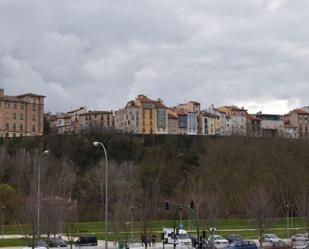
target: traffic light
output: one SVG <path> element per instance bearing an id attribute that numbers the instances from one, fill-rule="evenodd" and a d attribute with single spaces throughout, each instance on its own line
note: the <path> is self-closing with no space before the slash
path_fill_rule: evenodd
<path id="1" fill-rule="evenodd" d="M 176 231 L 176 235 L 179 235 L 179 229 L 177 227 Z"/>
<path id="2" fill-rule="evenodd" d="M 193 211 L 194 207 L 194 201 L 191 201 L 190 203 L 190 207 Z"/>
<path id="3" fill-rule="evenodd" d="M 168 211 L 170 210 L 169 203 L 169 202 L 167 199 L 164 204 L 165 210 Z"/>

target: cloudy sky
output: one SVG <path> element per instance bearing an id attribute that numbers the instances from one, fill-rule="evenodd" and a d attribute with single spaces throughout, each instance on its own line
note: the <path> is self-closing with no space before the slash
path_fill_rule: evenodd
<path id="1" fill-rule="evenodd" d="M 253 113 L 260 110 L 264 112 L 285 113 L 289 109 L 309 104 L 309 0 L 303 0 L 86 0 L 0 0 L 0 85 L 8 95 L 32 92 L 46 95 L 46 111 L 67 111 L 77 107 L 87 105 L 89 109 L 115 110 L 125 105 L 127 101 L 142 93 L 154 98 L 162 98 L 168 106 L 191 100 L 199 101 L 204 108 L 212 103 L 216 105 L 233 104 L 246 107 Z"/>

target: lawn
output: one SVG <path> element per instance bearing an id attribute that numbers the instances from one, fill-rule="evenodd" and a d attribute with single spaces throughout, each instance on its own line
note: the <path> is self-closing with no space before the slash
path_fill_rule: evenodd
<path id="1" fill-rule="evenodd" d="M 216 222 L 217 234 L 226 235 L 233 233 L 239 234 L 248 239 L 257 238 L 259 233 L 255 227 L 254 223 L 247 219 L 218 219 Z M 113 225 L 109 222 L 109 240 L 117 240 L 122 239 L 126 236 L 130 239 L 132 234 L 135 239 L 139 238 L 142 230 L 142 226 L 140 222 L 134 221 L 132 227 L 130 223 L 127 227 L 127 232 L 126 232 L 123 224 L 123 229 L 116 234 L 113 231 Z M 97 235 L 99 239 L 104 239 L 104 222 L 84 222 L 82 223 L 75 223 L 77 230 L 81 233 L 93 233 Z M 283 238 L 287 236 L 286 225 L 286 218 L 278 218 L 270 221 L 266 232 L 270 233 L 274 233 Z M 159 234 L 163 227 L 173 227 L 173 220 L 154 220 L 149 222 L 148 229 L 149 233 L 156 233 L 159 239 Z M 25 234 L 30 232 L 30 227 L 27 225 L 8 225 L 4 227 L 4 234 Z M 293 229 L 289 229 L 289 235 L 306 231 L 301 218 L 298 217 L 293 219 Z M 192 233 L 196 232 L 196 227 L 193 220 L 183 220 L 184 229 Z M 206 220 L 199 220 L 200 231 L 206 230 L 209 236 L 209 226 Z M 8 240 L 7 243 L 22 243 L 22 241 L 12 241 Z M 179 225 L 180 221 L 177 221 L 177 225 Z M 133 229 L 131 232 L 131 226 Z"/>

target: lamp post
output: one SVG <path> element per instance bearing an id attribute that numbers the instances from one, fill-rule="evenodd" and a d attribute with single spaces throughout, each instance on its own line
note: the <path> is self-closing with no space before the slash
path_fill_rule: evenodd
<path id="1" fill-rule="evenodd" d="M 286 205 L 287 211 L 287 217 L 286 215 L 287 223 L 286 231 L 287 235 L 287 238 L 289 238 L 289 210 L 290 206 L 288 205 Z"/>
<path id="2" fill-rule="evenodd" d="M 4 216 L 5 206 L 2 206 L 1 212 L 2 210 L 1 214 L 2 212 L 1 221 L 1 228 L 2 240 L 4 237 Z"/>
<path id="3" fill-rule="evenodd" d="M 108 229 L 108 161 L 106 149 L 103 143 L 101 142 L 96 141 L 92 143 L 96 147 L 101 146 L 104 152 L 105 156 L 105 223 L 105 249 L 108 249 L 107 231 Z M 102 187 L 102 200 L 103 198 L 103 185 Z"/>
<path id="4" fill-rule="evenodd" d="M 44 155 L 48 155 L 50 151 L 46 150 L 40 155 L 38 163 L 37 178 L 37 238 L 41 237 L 40 236 L 40 194 L 41 196 L 40 189 L 40 179 L 41 163 L 41 159 Z"/>

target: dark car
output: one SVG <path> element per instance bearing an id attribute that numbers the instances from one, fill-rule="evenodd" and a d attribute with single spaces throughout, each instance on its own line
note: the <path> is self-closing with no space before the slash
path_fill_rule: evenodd
<path id="1" fill-rule="evenodd" d="M 244 240 L 242 241 L 237 241 L 233 242 L 227 247 L 225 248 L 228 249 L 257 249 L 257 246 L 255 242 L 251 241 Z"/>
<path id="2" fill-rule="evenodd" d="M 67 244 L 63 239 L 59 238 L 55 238 L 53 239 L 49 239 L 48 242 L 49 247 L 67 247 Z"/>
<path id="3" fill-rule="evenodd" d="M 235 241 L 242 241 L 243 239 L 243 237 L 241 235 L 237 234 L 232 234 L 228 236 L 227 239 L 229 243 L 231 243 Z"/>
<path id="4" fill-rule="evenodd" d="M 94 235 L 81 235 L 78 239 L 75 244 L 77 245 L 75 246 L 96 246 L 98 245 L 97 241 L 97 237 Z"/>

